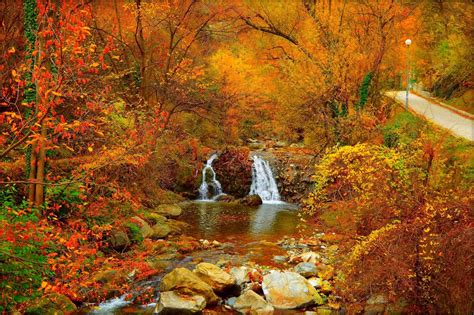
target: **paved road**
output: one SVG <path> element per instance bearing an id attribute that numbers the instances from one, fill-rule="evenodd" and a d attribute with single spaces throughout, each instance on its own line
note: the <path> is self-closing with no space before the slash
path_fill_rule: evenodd
<path id="1" fill-rule="evenodd" d="M 450 131 L 455 135 L 469 140 L 474 142 L 474 120 L 463 117 L 450 110 L 429 101 L 410 92 L 409 97 L 409 108 L 415 112 L 423 116 L 428 120 Z M 395 91 L 393 92 L 387 92 L 387 96 L 391 97 L 403 104 L 405 104 L 406 91 Z"/>

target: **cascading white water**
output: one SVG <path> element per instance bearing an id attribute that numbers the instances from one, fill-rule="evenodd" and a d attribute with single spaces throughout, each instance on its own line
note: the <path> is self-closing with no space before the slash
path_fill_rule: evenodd
<path id="1" fill-rule="evenodd" d="M 275 180 L 269 163 L 260 157 L 256 155 L 253 156 L 252 175 L 252 182 L 249 195 L 259 195 L 264 203 L 276 202 L 280 201 L 280 196 L 277 185 Z"/>
<path id="2" fill-rule="evenodd" d="M 215 197 L 220 195 L 223 193 L 221 183 L 216 179 L 216 174 L 212 167 L 213 161 L 217 158 L 217 154 L 213 154 L 207 161 L 202 171 L 202 182 L 199 189 L 200 200 L 211 200 Z M 209 199 L 209 185 L 213 187 L 214 191 L 214 195 Z M 208 170 L 211 174 L 211 179 L 209 184 L 206 180 L 206 177 Z"/>

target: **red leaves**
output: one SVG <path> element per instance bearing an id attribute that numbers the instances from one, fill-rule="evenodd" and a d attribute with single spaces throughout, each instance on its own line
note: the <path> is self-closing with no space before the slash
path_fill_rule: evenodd
<path id="1" fill-rule="evenodd" d="M 74 234 L 74 235 L 70 237 L 69 241 L 66 242 L 65 245 L 68 249 L 75 249 L 79 247 L 79 240 L 83 238 L 82 235 L 78 234 Z"/>

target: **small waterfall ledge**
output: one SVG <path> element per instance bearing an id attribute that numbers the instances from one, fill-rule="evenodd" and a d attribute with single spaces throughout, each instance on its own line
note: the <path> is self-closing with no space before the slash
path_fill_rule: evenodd
<path id="1" fill-rule="evenodd" d="M 259 195 L 263 203 L 283 203 L 280 199 L 280 195 L 278 189 L 275 178 L 274 177 L 269 162 L 258 156 L 255 155 L 251 158 L 253 159 L 252 172 L 252 182 L 249 195 Z"/>
<path id="2" fill-rule="evenodd" d="M 202 171 L 202 182 L 199 188 L 199 200 L 204 201 L 211 201 L 218 196 L 223 194 L 222 187 L 220 183 L 216 178 L 216 174 L 212 166 L 213 161 L 218 157 L 217 154 L 212 154 L 210 158 L 207 161 Z M 209 183 L 206 181 L 206 177 L 208 170 L 211 174 L 211 178 Z M 209 199 L 209 186 L 213 187 L 213 195 Z"/>

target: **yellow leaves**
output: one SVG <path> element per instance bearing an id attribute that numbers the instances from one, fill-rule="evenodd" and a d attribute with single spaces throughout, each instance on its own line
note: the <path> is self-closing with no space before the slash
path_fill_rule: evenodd
<path id="1" fill-rule="evenodd" d="M 97 62 L 95 62 L 91 64 L 92 69 L 93 68 L 97 68 L 100 64 Z"/>
<path id="2" fill-rule="evenodd" d="M 14 47 L 10 47 L 7 52 L 10 54 L 14 54 L 16 51 Z"/>
<path id="3" fill-rule="evenodd" d="M 337 302 L 333 301 L 329 301 L 327 305 L 333 309 L 338 310 L 341 308 L 341 304 Z"/>
<path id="4" fill-rule="evenodd" d="M 87 150 L 90 152 L 93 152 L 93 147 L 92 146 L 88 146 Z"/>
<path id="5" fill-rule="evenodd" d="M 75 55 L 83 55 L 84 53 L 84 48 L 82 47 L 74 47 L 72 51 Z"/>
<path id="6" fill-rule="evenodd" d="M 42 281 L 41 286 L 42 287 L 38 288 L 38 291 L 44 290 L 45 292 L 49 291 L 53 288 L 48 282 L 44 281 Z"/>
<path id="7" fill-rule="evenodd" d="M 91 28 L 87 26 L 83 26 L 85 27 L 82 27 L 82 31 L 88 35 L 91 35 Z"/>
<path id="8" fill-rule="evenodd" d="M 63 95 L 61 93 L 54 91 L 52 91 L 51 94 L 54 94 L 52 95 L 60 97 Z"/>
<path id="9" fill-rule="evenodd" d="M 332 278 L 334 275 L 334 267 L 330 265 L 328 265 L 325 269 L 321 270 L 318 271 L 318 277 L 319 277 L 324 280 L 328 280 Z M 327 284 L 326 285 L 327 287 Z"/>
<path id="10" fill-rule="evenodd" d="M 17 76 L 17 74 L 16 70 L 12 69 L 14 70 L 11 70 L 12 76 L 15 77 Z"/>
<path id="11" fill-rule="evenodd" d="M 89 47 L 89 51 L 91 52 L 95 52 L 97 47 L 98 46 L 92 43 Z"/>
<path id="12" fill-rule="evenodd" d="M 371 250 L 374 245 L 381 237 L 385 235 L 390 231 L 398 227 L 399 225 L 395 223 L 391 224 L 388 224 L 381 228 L 373 231 L 368 235 L 366 239 L 355 246 L 354 247 L 346 264 L 350 266 L 356 262 L 364 255 L 369 254 Z"/>
<path id="13" fill-rule="evenodd" d="M 14 112 L 5 112 L 4 115 L 12 118 L 13 119 L 21 119 L 21 116 Z"/>

